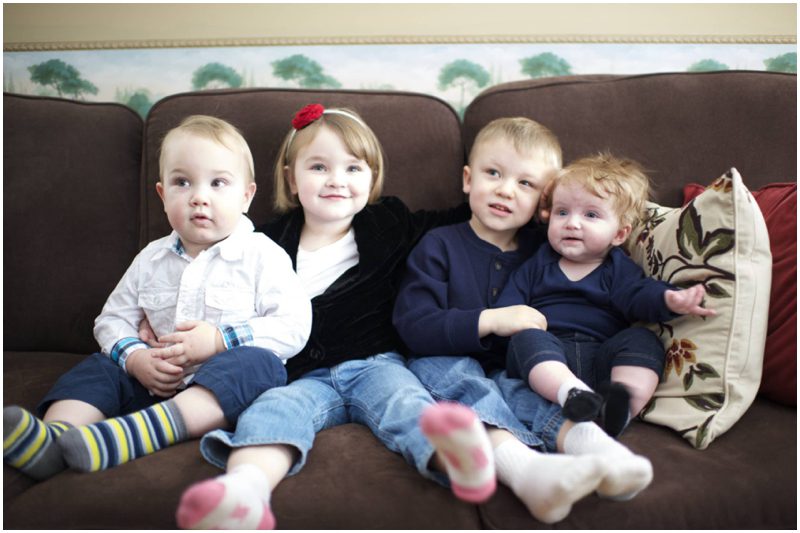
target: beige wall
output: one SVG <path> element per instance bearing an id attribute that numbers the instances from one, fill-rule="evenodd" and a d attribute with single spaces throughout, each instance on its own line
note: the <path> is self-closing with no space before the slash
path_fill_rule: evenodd
<path id="1" fill-rule="evenodd" d="M 391 42 L 458 42 L 464 40 L 538 41 L 685 42 L 796 42 L 796 4 L 460 4 L 447 4 L 39 4 L 4 4 L 4 50 L 70 48 L 316 43 L 333 42 L 368 43 Z"/>

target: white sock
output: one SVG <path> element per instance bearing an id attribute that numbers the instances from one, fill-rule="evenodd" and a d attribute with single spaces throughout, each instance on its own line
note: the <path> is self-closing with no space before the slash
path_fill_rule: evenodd
<path id="1" fill-rule="evenodd" d="M 488 500 L 496 489 L 496 478 L 491 443 L 483 424 L 472 409 L 460 404 L 449 402 L 440 402 L 426 408 L 420 418 L 420 425 L 423 433 L 434 447 L 448 474 L 454 494 L 462 500 L 478 503 Z"/>
<path id="2" fill-rule="evenodd" d="M 517 440 L 507 440 L 495 449 L 495 457 L 498 479 L 511 488 L 514 493 L 526 506 L 536 519 L 549 524 L 563 520 L 569 513 L 574 503 L 595 490 L 603 479 L 604 471 L 602 462 L 592 456 L 577 457 L 560 454 L 543 454 L 529 448 Z"/>
<path id="3" fill-rule="evenodd" d="M 266 475 L 256 465 L 244 464 L 233 468 L 228 473 L 193 485 L 186 490 L 182 496 L 176 515 L 178 526 L 183 529 L 275 529 L 275 520 L 269 504 L 271 491 Z"/>
<path id="4" fill-rule="evenodd" d="M 605 464 L 606 475 L 598 488 L 598 495 L 617 500 L 628 500 L 634 497 L 651 483 L 653 476 L 652 464 L 647 458 L 635 454 L 619 442 L 610 437 L 596 424 L 589 422 L 575 424 L 567 433 L 564 442 L 565 453 L 576 455 L 593 455 L 600 458 Z"/>
<path id="5" fill-rule="evenodd" d="M 582 381 L 576 378 L 565 381 L 560 387 L 557 392 L 557 400 L 559 404 L 563 407 L 567 399 L 569 391 L 574 388 L 587 391 L 594 392 L 591 388 Z"/>

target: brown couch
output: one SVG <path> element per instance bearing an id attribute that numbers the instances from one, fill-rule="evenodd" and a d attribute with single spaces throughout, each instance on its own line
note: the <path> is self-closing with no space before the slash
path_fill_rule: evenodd
<path id="1" fill-rule="evenodd" d="M 311 102 L 356 108 L 375 129 L 389 157 L 385 194 L 401 196 L 412 208 L 448 207 L 462 200 L 460 180 L 465 154 L 481 125 L 498 116 L 527 115 L 553 128 L 564 146 L 565 160 L 604 148 L 638 159 L 653 172 L 659 203 L 679 206 L 684 183 L 705 183 L 735 165 L 752 190 L 771 182 L 796 181 L 796 75 L 747 72 L 627 76 L 576 76 L 510 83 L 487 90 L 467 109 L 463 124 L 447 104 L 426 95 L 384 91 L 319 91 L 268 89 L 206 91 L 170 96 L 155 105 L 145 122 L 124 106 L 4 94 L 4 403 L 34 407 L 58 376 L 97 348 L 92 336 L 93 319 L 136 252 L 147 242 L 166 233 L 168 226 L 154 189 L 157 173 L 157 148 L 164 133 L 186 115 L 200 113 L 217 115 L 241 127 L 254 152 L 259 190 L 250 212 L 257 223 L 270 216 L 272 162 L 294 111 Z M 399 456 L 388 451 L 363 427 L 351 424 L 320 432 L 305 470 L 282 483 L 272 497 L 279 528 L 292 529 L 667 528 L 797 528 L 796 409 L 759 397 L 740 421 L 704 451 L 697 451 L 672 430 L 636 421 L 620 440 L 654 462 L 654 483 L 631 502 L 617 503 L 591 496 L 579 502 L 566 520 L 552 527 L 536 522 L 505 486 L 485 505 L 460 503 L 448 490 L 422 478 Z M 184 487 L 220 472 L 201 458 L 196 439 L 108 471 L 89 475 L 68 471 L 39 484 L 4 465 L 4 528 L 84 528 L 129 529 L 175 528 L 174 510 Z"/>

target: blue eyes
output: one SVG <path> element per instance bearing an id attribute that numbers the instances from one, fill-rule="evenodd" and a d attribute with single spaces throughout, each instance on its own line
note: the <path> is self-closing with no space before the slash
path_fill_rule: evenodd
<path id="1" fill-rule="evenodd" d="M 171 181 L 173 185 L 180 188 L 186 188 L 191 187 L 191 183 L 188 179 L 184 178 L 175 178 Z M 224 186 L 229 183 L 227 179 L 223 178 L 216 178 L 211 181 L 211 186 L 214 188 L 219 188 Z"/>
<path id="2" fill-rule="evenodd" d="M 321 164 L 315 164 L 310 167 L 310 170 L 317 172 L 324 172 L 329 170 L 325 165 Z M 346 172 L 351 173 L 357 173 L 363 171 L 363 167 L 356 165 L 351 165 L 346 168 Z"/>
<path id="3" fill-rule="evenodd" d="M 584 214 L 585 217 L 588 218 L 592 219 L 596 219 L 600 218 L 600 216 L 597 212 L 591 211 Z M 567 209 L 556 209 L 555 212 L 557 216 L 566 216 L 569 214 Z"/>
<path id="4" fill-rule="evenodd" d="M 486 168 L 483 172 L 490 178 L 494 180 L 503 179 L 503 177 L 500 171 L 494 168 Z M 526 179 L 522 179 L 517 182 L 517 184 L 525 188 L 535 188 L 535 184 L 531 181 Z"/>

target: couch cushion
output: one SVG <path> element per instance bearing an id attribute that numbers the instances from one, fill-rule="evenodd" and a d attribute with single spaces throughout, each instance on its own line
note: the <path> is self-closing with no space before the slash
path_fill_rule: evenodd
<path id="1" fill-rule="evenodd" d="M 796 405 L 797 385 L 797 302 L 796 294 L 797 268 L 797 183 L 777 183 L 768 185 L 752 193 L 764 216 L 769 234 L 773 268 L 767 333 L 760 393 L 773 400 L 788 405 Z M 689 183 L 684 190 L 684 201 L 688 202 L 705 190 L 703 186 Z"/>
<path id="2" fill-rule="evenodd" d="M 15 404 L 30 410 L 34 409 L 57 380 L 61 376 L 84 359 L 87 355 L 53 352 L 3 352 L 3 405 Z"/>
<path id="3" fill-rule="evenodd" d="M 539 121 L 553 130 L 562 143 L 565 162 L 605 149 L 638 161 L 647 169 L 655 185 L 655 200 L 665 205 L 680 206 L 684 181 L 691 176 L 713 177 L 733 164 L 747 177 L 751 188 L 796 178 L 797 112 L 797 82 L 795 74 L 735 71 L 700 73 L 670 73 L 629 76 L 577 76 L 546 78 L 500 84 L 483 92 L 467 108 L 464 118 L 465 145 L 469 149 L 479 129 L 494 118 L 521 115 Z"/>
<path id="4" fill-rule="evenodd" d="M 795 530 L 797 522 L 797 429 L 796 410 L 759 398 L 736 426 L 717 440 L 708 451 L 699 451 L 686 445 L 678 435 L 662 427 L 635 421 L 620 438 L 622 443 L 651 460 L 654 468 L 654 479 L 651 485 L 632 500 L 625 502 L 615 502 L 592 495 L 578 502 L 568 517 L 555 526 L 559 529 L 647 530 L 652 529 L 678 530 L 693 529 L 782 529 Z M 504 486 L 499 486 L 496 495 L 479 509 L 485 528 L 526 530 L 554 528 L 535 521 L 521 502 Z"/>
<path id="5" fill-rule="evenodd" d="M 683 316 L 664 324 L 647 325 L 660 336 L 667 350 L 664 376 L 652 399 L 641 415 L 645 420 L 669 426 L 679 432 L 697 448 L 704 448 L 733 425 L 751 404 L 759 388 L 767 323 L 771 269 L 768 234 L 762 214 L 736 170 L 732 169 L 683 208 L 665 208 L 651 202 L 648 217 L 632 231 L 628 246 L 632 258 L 650 275 L 684 288 L 702 282 L 707 289 L 706 304 L 718 312 L 712 317 Z"/>
<path id="6" fill-rule="evenodd" d="M 458 529 L 480 529 L 477 507 L 457 500 L 449 490 L 423 478 L 398 455 L 389 451 L 363 426 L 348 424 L 320 432 L 305 467 L 298 475 L 285 479 L 272 494 L 272 507 L 280 529 Z M 222 473 L 200 457 L 198 440 L 191 440 L 110 470 L 89 474 L 67 471 L 45 482 L 33 485 L 18 497 L 4 506 L 4 527 L 12 529 L 175 529 L 174 514 L 181 494 L 190 484 Z"/>
<path id="7" fill-rule="evenodd" d="M 133 111 L 123 105 L 87 103 L 59 99 L 4 94 L 3 244 L 4 252 L 4 350 L 91 352 L 98 349 L 92 334 L 93 324 L 105 301 L 137 251 L 139 239 L 140 169 L 142 121 Z"/>
<path id="8" fill-rule="evenodd" d="M 297 475 L 283 481 L 273 495 L 273 507 L 280 529 L 318 529 L 322 526 L 332 529 L 480 529 L 476 506 L 457 501 L 450 491 L 424 478 L 399 455 L 391 452 L 363 426 L 348 424 L 319 432 L 304 469 Z M 90 474 L 64 472 L 43 483 L 36 483 L 4 464 L 4 527 L 12 529 L 87 529 L 171 529 L 175 527 L 174 514 L 181 494 L 190 484 L 222 473 L 200 456 L 198 440 L 191 440 L 107 471 Z M 15 404 L 32 409 L 60 376 L 83 359 L 83 355 L 56 353 L 26 353 L 4 352 L 3 405 Z M 135 505 L 131 505 L 131 495 L 138 495 Z"/>
<path id="9" fill-rule="evenodd" d="M 413 209 L 434 208 L 440 209 L 456 205 L 464 199 L 461 190 L 461 173 L 464 159 L 459 120 L 452 108 L 442 101 L 427 95 L 398 92 L 329 90 L 244 89 L 237 90 L 201 91 L 170 96 L 156 103 L 148 116 L 145 127 L 146 139 L 143 158 L 146 178 L 143 194 L 148 219 L 145 226 L 145 238 L 149 241 L 167 234 L 169 229 L 155 187 L 158 176 L 158 154 L 161 138 L 189 114 L 209 114 L 228 120 L 242 131 L 253 153 L 258 190 L 249 212 L 256 225 L 266 221 L 272 213 L 272 181 L 276 154 L 291 125 L 291 119 L 297 110 L 309 103 L 319 103 L 331 107 L 348 107 L 358 112 L 372 128 L 383 145 L 387 161 L 384 194 L 399 196 Z"/>

